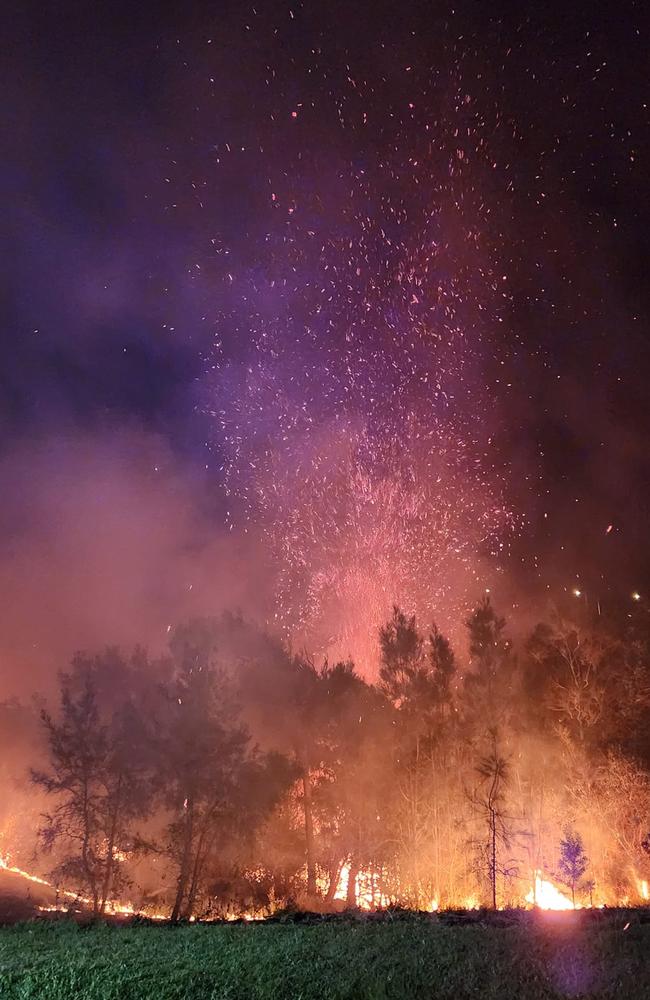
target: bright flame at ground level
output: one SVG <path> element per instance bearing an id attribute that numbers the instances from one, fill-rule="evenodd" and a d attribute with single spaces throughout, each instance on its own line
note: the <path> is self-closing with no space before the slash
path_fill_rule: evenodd
<path id="1" fill-rule="evenodd" d="M 88 905 L 92 905 L 92 900 L 77 893 L 66 889 L 59 889 L 46 879 L 9 864 L 9 855 L 0 856 L 0 869 L 11 873 L 31 882 L 45 886 L 52 889 L 60 895 L 68 899 Z M 110 899 L 107 904 L 107 913 L 115 915 L 136 916 L 145 916 L 155 920 L 162 920 L 167 919 L 168 914 L 154 913 L 146 913 L 129 904 L 123 904 Z M 65 910 L 65 906 L 61 904 L 51 906 L 42 905 L 37 907 L 41 912 L 59 912 Z"/>
<path id="2" fill-rule="evenodd" d="M 17 875 L 32 882 L 40 884 L 45 886 L 52 887 L 52 884 L 47 880 L 35 875 L 33 875 L 19 868 L 9 864 L 9 856 L 4 856 L 0 855 L 0 869 L 2 869 Z M 66 895 L 75 895 L 73 894 L 63 893 Z"/>
<path id="3" fill-rule="evenodd" d="M 543 878 L 541 872 L 536 872 L 534 884 L 524 898 L 525 904 L 547 910 L 565 911 L 581 908 L 580 903 L 576 905 L 551 882 Z M 356 905 L 362 909 L 369 910 L 388 906 L 397 901 L 382 894 L 377 886 L 378 878 L 370 871 L 360 870 L 356 876 L 355 891 Z M 346 901 L 350 871 L 350 866 L 347 864 L 342 867 L 334 900 Z M 480 909 L 480 904 L 476 897 L 470 896 L 463 901 L 461 908 L 468 910 Z M 432 898 L 426 907 L 429 912 L 435 913 L 441 909 L 438 898 Z M 644 899 L 649 898 L 643 893 L 648 891 L 647 883 L 640 883 L 640 890 Z"/>
<path id="4" fill-rule="evenodd" d="M 382 894 L 377 885 L 377 874 L 371 871 L 360 870 L 355 877 L 355 894 L 356 904 L 359 908 L 369 910 L 377 908 L 385 908 L 395 901 Z M 343 901 L 347 899 L 350 874 L 350 863 L 342 866 L 336 891 L 334 895 L 334 900 Z"/>
<path id="5" fill-rule="evenodd" d="M 550 882 L 541 878 L 541 873 L 537 872 L 535 875 L 535 885 L 525 897 L 526 902 L 545 910 L 571 910 L 576 908 L 571 900 L 567 897 Z"/>
<path id="6" fill-rule="evenodd" d="M 534 884 L 524 898 L 524 904 L 547 911 L 570 911 L 584 908 L 580 903 L 575 904 L 551 882 L 543 878 L 541 872 L 536 872 Z M 356 905 L 363 910 L 383 909 L 395 904 L 397 900 L 382 893 L 378 886 L 379 878 L 375 872 L 362 870 L 357 873 L 355 880 Z M 9 863 L 9 855 L 0 856 L 0 869 L 16 875 L 26 880 L 52 889 L 60 896 L 80 904 L 91 905 L 93 901 L 76 892 L 58 888 L 45 878 L 35 875 Z M 154 920 L 167 920 L 169 913 L 154 913 L 138 909 L 130 903 L 120 903 L 112 899 L 107 905 L 107 915 L 144 916 Z M 342 867 L 334 900 L 346 901 L 350 867 L 347 863 Z M 252 913 L 232 913 L 226 915 L 225 920 L 254 920 L 260 918 Z M 67 909 L 64 902 L 54 905 L 40 905 L 36 908 L 42 912 L 63 912 Z M 650 900 L 650 892 L 647 880 L 638 880 L 639 895 L 645 901 Z M 474 897 L 467 897 L 460 908 L 467 910 L 480 909 L 480 902 Z M 431 899 L 426 907 L 433 914 L 441 910 L 439 899 Z M 630 901 L 625 897 L 612 905 L 628 906 Z M 592 904 L 600 910 L 604 905 L 600 904 Z M 450 909 L 457 908 L 451 904 Z"/>

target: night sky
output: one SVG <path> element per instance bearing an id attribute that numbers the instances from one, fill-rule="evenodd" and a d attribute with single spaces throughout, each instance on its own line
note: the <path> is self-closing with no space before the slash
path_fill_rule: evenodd
<path id="1" fill-rule="evenodd" d="M 452 297 L 454 329 L 465 332 L 436 346 L 442 386 L 432 412 L 475 450 L 510 519 L 495 578 L 506 606 L 558 596 L 577 586 L 601 600 L 625 601 L 632 590 L 649 591 L 648 500 L 650 257 L 648 10 L 645 4 L 490 3 L 296 4 L 22 6 L 5 26 L 5 237 L 0 396 L 0 472 L 5 500 L 0 518 L 0 577 L 13 596 L 6 604 L 2 656 L 24 664 L 34 657 L 49 671 L 59 653 L 88 642 L 155 640 L 173 617 L 231 603 L 254 609 L 258 589 L 250 581 L 249 523 L 292 517 L 267 506 L 268 483 L 244 481 L 241 465 L 256 466 L 260 431 L 241 392 L 242 375 L 260 366 L 264 378 L 291 375 L 282 397 L 323 433 L 330 433 L 341 389 L 360 396 L 349 412 L 368 416 L 374 446 L 388 434 L 387 410 L 422 413 L 422 399 L 386 371 L 413 372 L 386 333 L 406 323 L 444 325 Z M 367 347 L 364 384 L 341 364 L 346 350 L 358 361 Z M 300 459 L 282 467 L 297 478 L 315 453 L 301 438 Z M 412 349 L 418 373 L 429 364 L 423 339 Z M 453 481 L 463 508 L 464 465 Z M 424 246 L 445 247 L 422 266 Z M 269 434 L 272 412 L 267 407 L 259 419 Z"/>

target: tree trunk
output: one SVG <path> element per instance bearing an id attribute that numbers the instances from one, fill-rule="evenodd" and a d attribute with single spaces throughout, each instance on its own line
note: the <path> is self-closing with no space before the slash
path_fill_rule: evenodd
<path id="1" fill-rule="evenodd" d="M 359 864 L 354 855 L 350 859 L 346 899 L 346 903 L 349 908 L 353 908 L 357 906 L 357 891 L 356 882 L 359 869 Z"/>
<path id="2" fill-rule="evenodd" d="M 121 796 L 122 776 L 120 773 L 118 780 L 115 796 L 114 806 L 111 818 L 111 826 L 109 834 L 105 871 L 101 892 L 100 913 L 104 915 L 112 882 L 114 867 L 114 853 L 118 822 L 121 803 Z"/>
<path id="3" fill-rule="evenodd" d="M 173 922 L 177 922 L 180 917 L 183 901 L 186 895 L 187 885 L 190 873 L 193 835 L 193 802 L 189 798 L 187 808 L 187 812 L 184 836 L 183 851 L 178 879 L 176 896 L 170 919 Z"/>
<path id="4" fill-rule="evenodd" d="M 82 851 L 82 865 L 90 886 L 93 905 L 93 912 L 96 916 L 99 911 L 97 885 L 95 874 L 91 865 L 89 856 L 90 852 L 90 840 L 91 834 L 88 795 L 88 780 L 84 774 L 83 785 L 83 828 Z"/>
<path id="5" fill-rule="evenodd" d="M 418 732 L 416 736 L 416 757 L 414 777 L 414 794 L 413 799 L 414 803 L 413 818 L 413 854 L 415 885 L 418 909 L 421 903 L 420 853 L 420 822 L 421 814 L 420 791 L 420 775 L 419 771 L 420 765 L 420 736 Z"/>
<path id="6" fill-rule="evenodd" d="M 340 878 L 342 867 L 341 863 L 332 863 L 329 869 L 329 883 L 325 901 L 327 904 L 331 904 L 334 900 Z"/>
<path id="7" fill-rule="evenodd" d="M 494 815 L 492 815 L 492 839 L 491 862 L 492 895 L 492 901 L 493 909 L 497 910 L 497 896 L 496 885 L 497 881 L 496 860 L 496 821 Z"/>
<path id="8" fill-rule="evenodd" d="M 186 920 L 192 916 L 197 894 L 200 877 L 204 859 L 204 848 L 209 822 L 209 817 L 206 817 L 198 841 L 189 892 L 186 906 L 183 915 Z"/>
<path id="9" fill-rule="evenodd" d="M 302 777 L 305 832 L 305 842 L 307 873 L 307 894 L 310 896 L 316 896 L 316 872 L 312 808 L 311 783 L 308 768 L 304 766 Z"/>

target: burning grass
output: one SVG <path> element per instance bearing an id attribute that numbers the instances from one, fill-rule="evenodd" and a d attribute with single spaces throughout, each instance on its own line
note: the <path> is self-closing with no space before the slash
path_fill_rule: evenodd
<path id="1" fill-rule="evenodd" d="M 264 1000 L 325 1000 L 377 998 L 527 998 L 583 997 L 604 998 L 650 997 L 650 926 L 643 911 L 581 912 L 551 914 L 512 912 L 438 916 L 408 913 L 295 921 L 222 925 L 142 926 L 79 925 L 65 921 L 28 923 L 0 930 L 0 994 L 6 998 L 62 1000 L 173 1000 L 210 998 Z"/>

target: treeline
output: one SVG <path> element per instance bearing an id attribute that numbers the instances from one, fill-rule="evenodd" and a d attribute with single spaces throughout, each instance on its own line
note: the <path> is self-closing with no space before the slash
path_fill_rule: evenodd
<path id="1" fill-rule="evenodd" d="M 52 804 L 40 831 L 40 849 L 51 852 L 54 880 L 84 897 L 99 915 L 119 899 L 168 913 L 174 921 L 192 916 L 263 913 L 291 904 L 322 908 L 397 903 L 418 907 L 522 904 L 539 874 L 566 888 L 573 900 L 598 904 L 647 899 L 650 874 L 650 626 L 642 609 L 610 620 L 584 617 L 580 622 L 554 614 L 514 649 L 505 622 L 485 598 L 467 620 L 467 653 L 462 664 L 436 626 L 425 630 L 397 607 L 379 632 L 380 670 L 375 684 L 362 679 L 351 662 L 316 665 L 236 615 L 196 620 L 173 629 L 167 654 L 152 660 L 142 648 L 127 656 L 115 649 L 76 657 L 60 679 L 60 704 L 42 715 L 48 762 L 31 776 Z"/>

